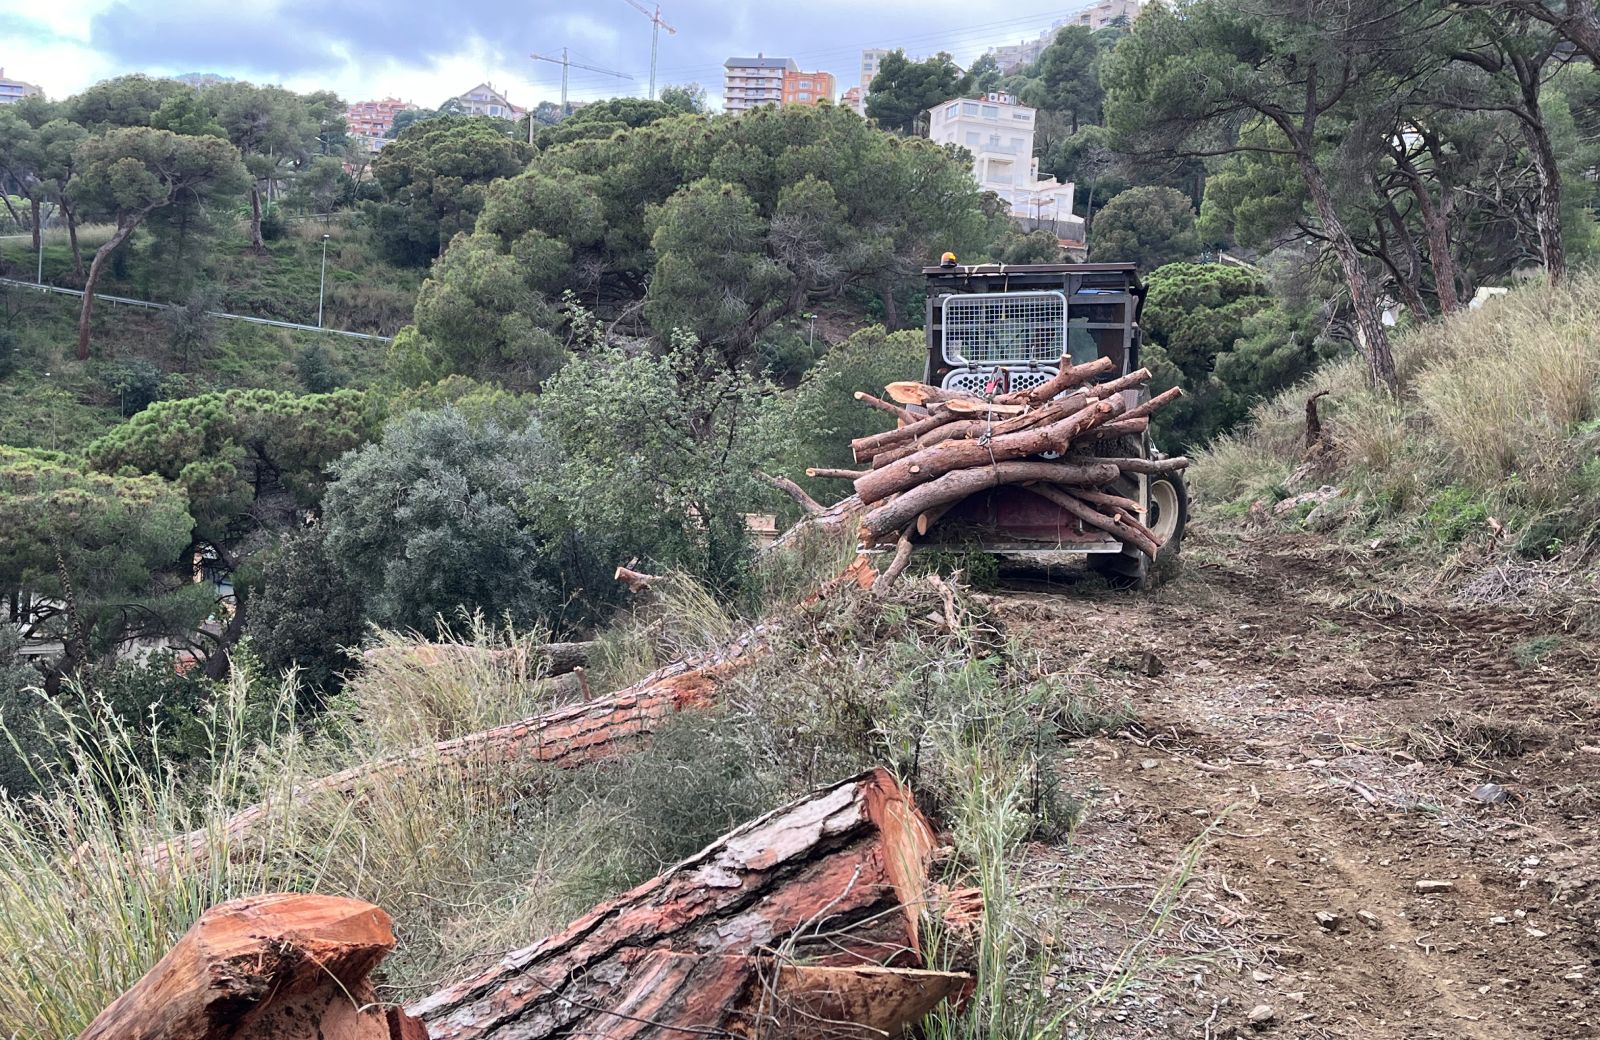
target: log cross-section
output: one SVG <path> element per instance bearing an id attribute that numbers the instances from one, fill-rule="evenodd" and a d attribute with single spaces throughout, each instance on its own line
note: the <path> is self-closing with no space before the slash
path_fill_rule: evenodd
<path id="1" fill-rule="evenodd" d="M 208 910 L 152 969 L 96 1017 L 77 1040 L 404 1040 L 425 1035 L 417 1023 L 379 1003 L 367 976 L 396 945 L 389 917 L 380 909 L 358 900 L 320 895 L 278 894 L 236 899 Z"/>
<path id="2" fill-rule="evenodd" d="M 906 790 L 883 769 L 875 769 L 811 795 L 735 830 L 693 857 L 580 918 L 558 934 L 507 955 L 481 975 L 439 991 L 407 1009 L 426 1023 L 433 1040 L 534 1040 L 578 1036 L 731 1036 L 765 1000 L 773 977 L 762 964 L 831 967 L 916 967 L 919 963 L 919 922 L 932 892 L 927 875 L 933 833 Z"/>

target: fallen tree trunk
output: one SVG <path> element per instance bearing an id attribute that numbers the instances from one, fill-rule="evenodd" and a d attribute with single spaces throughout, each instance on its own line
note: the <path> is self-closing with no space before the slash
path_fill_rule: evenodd
<path id="1" fill-rule="evenodd" d="M 409 751 L 298 785 L 290 792 L 290 805 L 304 805 L 323 797 L 352 799 L 372 785 L 390 782 L 413 770 L 465 769 L 507 762 L 540 763 L 560 768 L 580 766 L 630 751 L 667 719 L 680 712 L 710 705 L 719 682 L 760 650 L 767 630 L 759 625 L 719 651 L 672 663 L 616 694 Z M 211 847 L 230 849 L 246 842 L 283 807 L 271 801 L 246 807 L 219 824 L 171 839 L 140 852 L 141 865 L 160 870 L 180 861 L 195 861 Z"/>
<path id="2" fill-rule="evenodd" d="M 650 881 L 591 911 L 554 936 L 508 954 L 481 975 L 438 991 L 407 1009 L 426 1022 L 432 1040 L 540 1040 L 558 1037 L 764 1036 L 751 1023 L 781 1020 L 777 998 L 806 990 L 819 993 L 822 977 L 792 970 L 796 960 L 821 968 L 914 967 L 920 962 L 919 919 L 935 895 L 927 874 L 934 836 L 906 790 L 883 769 L 875 769 L 810 795 L 738 829 Z M 908 985 L 906 976 L 882 975 L 903 1011 L 891 1017 L 872 1009 L 873 1026 L 893 1034 L 914 1020 L 912 1012 L 966 980 L 955 976 Z M 779 1035 L 826 1036 L 826 1023 L 811 1022 L 807 1031 Z"/>
<path id="3" fill-rule="evenodd" d="M 1047 426 L 1029 429 L 986 440 L 951 440 L 926 448 L 882 468 L 873 470 L 854 482 L 856 494 L 869 505 L 893 494 L 938 478 L 953 471 L 984 466 L 1050 452 L 1064 452 L 1077 435 L 1118 412 L 1124 407 L 1121 400 L 1097 401 L 1092 401 L 1077 412 Z"/>
<path id="4" fill-rule="evenodd" d="M 786 494 L 808 515 L 822 512 L 824 507 L 814 499 L 802 488 L 788 477 L 776 476 L 758 472 L 756 476 L 766 484 Z"/>
<path id="5" fill-rule="evenodd" d="M 1118 475 L 1118 467 L 1099 460 L 1083 460 L 1081 464 L 1058 462 L 1030 461 L 1004 462 L 979 468 L 955 470 L 927 483 L 919 485 L 867 513 L 861 523 L 864 537 L 872 543 L 902 529 L 920 514 L 999 485 L 1035 481 L 1062 484 L 1096 486 L 1114 481 Z"/>
<path id="6" fill-rule="evenodd" d="M 780 534 L 774 542 L 758 552 L 758 559 L 771 553 L 794 548 L 809 538 L 852 534 L 855 524 L 865 507 L 858 497 L 852 494 L 832 505 L 824 508 L 821 512 L 804 517 Z"/>
<path id="7" fill-rule="evenodd" d="M 205 912 L 164 957 L 134 985 L 103 1010 L 77 1038 L 83 1040 L 427 1040 L 421 1024 L 396 1008 L 384 1008 L 378 1001 L 368 975 L 396 945 L 389 917 L 379 908 L 357 900 L 318 895 L 288 894 L 256 896 L 225 902 Z"/>

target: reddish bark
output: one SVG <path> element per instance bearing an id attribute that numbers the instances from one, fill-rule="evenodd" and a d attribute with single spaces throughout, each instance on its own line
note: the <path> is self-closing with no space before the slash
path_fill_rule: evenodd
<path id="1" fill-rule="evenodd" d="M 1087 383 L 1098 376 L 1110 374 L 1117 367 L 1110 358 L 1100 358 L 1082 365 L 1073 365 L 1070 355 L 1063 355 L 1057 375 L 1034 388 L 1000 396 L 999 400 L 1003 402 L 1019 402 L 1039 405 L 1074 387 Z"/>
<path id="2" fill-rule="evenodd" d="M 920 514 L 1002 484 L 1044 481 L 1049 483 L 1096 486 L 1114 481 L 1120 473 L 1116 466 L 1096 460 L 1082 460 L 1083 464 L 1037 461 L 1015 461 L 969 469 L 960 469 L 909 490 L 875 509 L 862 518 L 862 533 L 868 541 L 877 541 L 903 529 Z"/>
<path id="3" fill-rule="evenodd" d="M 558 934 L 507 955 L 481 975 L 441 990 L 408 1009 L 427 1023 L 432 1040 L 531 1040 L 560 1036 L 681 1037 L 684 1033 L 750 1035 L 750 1023 L 780 1020 L 784 994 L 819 993 L 818 977 L 791 973 L 787 961 L 801 959 L 818 967 L 859 969 L 877 966 L 915 966 L 919 959 L 919 917 L 934 894 L 926 876 L 934 835 L 905 789 L 879 768 L 810 795 L 734 831 L 695 856 L 580 918 Z M 917 984 L 915 1001 L 902 980 L 889 984 L 904 1015 L 966 980 L 951 977 Z M 810 1031 L 778 1035 L 817 1035 L 815 1020 Z"/>
<path id="4" fill-rule="evenodd" d="M 380 908 L 353 899 L 289 893 L 232 900 L 208 910 L 147 974 L 105 1009 L 80 1035 L 78 1040 L 403 1040 L 426 1035 L 408 1014 L 380 1004 L 367 976 L 396 945 L 390 920 Z"/>

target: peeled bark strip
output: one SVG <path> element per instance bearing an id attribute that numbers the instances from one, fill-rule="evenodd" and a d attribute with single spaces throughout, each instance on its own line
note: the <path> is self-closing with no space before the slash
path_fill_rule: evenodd
<path id="1" fill-rule="evenodd" d="M 367 976 L 396 945 L 389 917 L 380 909 L 358 900 L 319 895 L 278 894 L 227 901 L 205 912 L 174 947 L 142 978 L 98 1015 L 77 1040 L 394 1040 L 425 1036 L 418 1023 L 398 1009 L 382 1007 Z"/>
<path id="2" fill-rule="evenodd" d="M 895 493 L 940 477 L 956 470 L 979 467 L 1045 453 L 1065 451 L 1074 436 L 1122 410 L 1122 401 L 1095 401 L 1090 398 L 1090 403 L 1078 412 L 1050 425 L 983 440 L 951 440 L 930 447 L 866 474 L 854 483 L 856 494 L 869 505 Z"/>
<path id="3" fill-rule="evenodd" d="M 752 1009 L 762 1010 L 778 966 L 759 954 L 773 950 L 820 967 L 915 966 L 919 959 L 919 916 L 933 894 L 926 874 L 934 835 L 905 789 L 884 769 L 875 769 L 810 795 L 738 829 L 652 880 L 593 910 L 557 934 L 508 955 L 483 974 L 435 993 L 407 1009 L 426 1022 L 432 1040 L 540 1040 L 558 1037 L 668 1037 L 733 1035 Z M 805 1036 L 825 1035 L 814 1023 Z"/>
<path id="4" fill-rule="evenodd" d="M 540 763 L 559 768 L 576 767 L 630 751 L 674 714 L 711 705 L 717 686 L 726 675 L 744 665 L 763 645 L 767 630 L 758 626 L 721 650 L 670 664 L 612 696 L 560 709 L 362 765 L 296 786 L 289 797 L 292 805 L 304 805 L 319 797 L 354 798 L 371 786 L 391 782 L 409 771 L 452 769 L 461 771 L 507 763 Z M 267 802 L 247 807 L 217 825 L 171 839 L 140 852 L 140 863 L 147 868 L 167 869 L 178 861 L 202 859 L 209 847 L 236 847 L 245 843 L 282 808 L 276 803 Z"/>
<path id="5" fill-rule="evenodd" d="M 1014 461 L 955 471 L 912 489 L 873 510 L 862 519 L 863 534 L 870 541 L 876 541 L 902 529 L 920 514 L 999 485 L 1035 481 L 1073 485 L 1098 486 L 1115 480 L 1119 474 L 1116 466 L 1100 460 L 1085 461 L 1081 464 L 1037 461 Z"/>

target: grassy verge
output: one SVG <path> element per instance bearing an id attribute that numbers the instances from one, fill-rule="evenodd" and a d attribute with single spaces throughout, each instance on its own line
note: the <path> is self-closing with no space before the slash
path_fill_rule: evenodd
<path id="1" fill-rule="evenodd" d="M 1368 386 L 1360 358 L 1330 364 L 1305 383 L 1257 407 L 1248 428 L 1203 450 L 1189 475 L 1213 517 L 1244 516 L 1257 502 L 1269 507 L 1292 494 L 1330 483 L 1340 489 L 1336 500 L 1287 510 L 1282 522 L 1337 532 L 1362 541 L 1378 540 L 1435 560 L 1465 550 L 1469 556 L 1508 551 L 1526 560 L 1584 556 L 1600 538 L 1600 273 L 1577 274 L 1559 287 L 1533 282 L 1485 305 L 1400 335 L 1394 346 L 1403 391 L 1398 400 Z M 1321 409 L 1330 440 L 1328 449 L 1307 457 L 1304 444 L 1305 399 L 1318 390 L 1329 390 Z"/>
<path id="2" fill-rule="evenodd" d="M 494 760 L 464 771 L 421 764 L 367 785 L 359 801 L 292 799 L 294 782 L 550 708 L 559 686 L 464 653 L 425 667 L 403 654 L 384 655 L 351 683 L 313 731 L 294 716 L 292 691 L 263 688 L 242 668 L 206 715 L 212 753 L 200 766 L 182 772 L 132 734 L 90 725 L 91 711 L 68 712 L 54 751 L 60 774 L 49 796 L 0 802 L 0 1017 L 23 1040 L 65 1040 L 151 965 L 207 905 L 263 890 L 312 890 L 353 895 L 384 906 L 396 919 L 401 948 L 385 967 L 382 983 L 391 999 L 412 999 L 560 926 L 587 906 L 656 873 L 742 822 L 815 786 L 881 762 L 900 774 L 947 832 L 955 854 L 941 865 L 951 885 L 983 889 L 987 919 L 976 944 L 935 941 L 931 956 L 978 972 L 975 999 L 929 1024 L 930 1035 L 973 1038 L 1050 1036 L 1065 1012 L 1034 998 L 1043 968 L 1011 889 L 1010 863 L 1025 840 L 1066 836 L 1078 808 L 1057 789 L 1052 761 L 1072 736 L 1122 724 L 1125 714 L 1100 703 L 1092 686 L 1043 672 L 959 585 L 920 577 L 884 597 L 851 588 L 818 602 L 773 608 L 769 649 L 723 686 L 718 710 L 681 716 L 637 754 L 590 769 L 559 772 Z M 612 655 L 594 669 L 608 689 L 657 661 L 719 644 L 745 624 L 691 583 L 674 580 L 614 636 Z M 140 849 L 191 829 L 203 832 L 197 856 L 152 869 L 135 859 Z M 272 806 L 260 828 L 245 840 L 219 826 L 237 806 L 263 801 Z M 480 626 L 466 640 L 476 645 L 532 645 L 543 637 Z"/>

